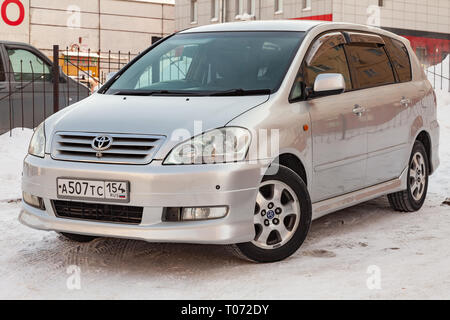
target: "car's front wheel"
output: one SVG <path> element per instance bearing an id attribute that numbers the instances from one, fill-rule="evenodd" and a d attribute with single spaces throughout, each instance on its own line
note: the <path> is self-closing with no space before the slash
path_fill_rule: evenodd
<path id="1" fill-rule="evenodd" d="M 306 186 L 302 179 L 293 171 L 283 166 L 273 166 L 270 171 L 276 172 L 276 174 L 267 174 L 262 180 L 257 194 L 254 215 L 254 223 L 255 235 L 253 241 L 246 243 L 238 244 L 231 246 L 233 252 L 242 258 L 257 262 L 273 262 L 285 259 L 297 251 L 305 239 L 311 223 L 311 203 L 308 191 Z"/>

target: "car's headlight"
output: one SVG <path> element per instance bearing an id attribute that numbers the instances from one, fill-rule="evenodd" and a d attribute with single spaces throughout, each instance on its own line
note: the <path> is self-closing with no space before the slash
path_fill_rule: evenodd
<path id="1" fill-rule="evenodd" d="M 238 127 L 226 127 L 206 132 L 180 144 L 173 149 L 165 159 L 164 164 L 170 165 L 191 164 L 201 164 L 220 163 L 241 161 L 245 159 L 251 140 L 251 133 L 246 129 Z"/>
<path id="2" fill-rule="evenodd" d="M 35 156 L 43 158 L 45 155 L 45 146 L 46 140 L 45 135 L 44 122 L 42 122 L 36 129 L 31 139 L 28 151 L 29 154 Z"/>

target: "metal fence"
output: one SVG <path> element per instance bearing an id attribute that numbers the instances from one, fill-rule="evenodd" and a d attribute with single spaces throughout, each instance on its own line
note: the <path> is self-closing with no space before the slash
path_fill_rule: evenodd
<path id="1" fill-rule="evenodd" d="M 433 64 L 429 65 L 424 65 L 424 70 L 434 89 L 442 90 L 446 90 L 450 93 L 450 54 L 442 59 L 436 60 Z"/>
<path id="2" fill-rule="evenodd" d="M 82 52 L 80 50 L 72 51 L 68 48 L 61 49 L 57 46 L 53 46 L 52 60 L 44 56 L 30 55 L 30 58 L 23 58 L 13 60 L 14 53 L 8 52 L 10 63 L 5 63 L 4 70 L 0 70 L 0 135 L 17 127 L 28 128 L 34 128 L 46 118 L 59 110 L 85 98 L 91 94 L 105 82 L 108 74 L 119 70 L 140 53 L 126 52 L 93 52 L 89 50 Z"/>

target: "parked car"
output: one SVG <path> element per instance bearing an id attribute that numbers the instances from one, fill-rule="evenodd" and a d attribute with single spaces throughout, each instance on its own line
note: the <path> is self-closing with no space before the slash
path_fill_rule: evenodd
<path id="1" fill-rule="evenodd" d="M 94 95 L 51 116 L 35 132 L 24 164 L 23 183 L 23 207 L 19 221 L 33 228 L 56 231 L 75 241 L 90 241 L 96 237 L 115 237 L 160 242 L 202 243 L 227 245 L 241 257 L 258 262 L 271 262 L 281 260 L 293 254 L 305 240 L 312 220 L 333 212 L 386 194 L 394 211 L 409 212 L 419 210 L 425 201 L 429 177 L 439 165 L 439 125 L 436 119 L 436 96 L 407 40 L 384 30 L 355 24 L 308 21 L 258 21 L 220 24 L 197 27 L 177 33 L 155 44 L 115 75 Z"/>
<path id="2" fill-rule="evenodd" d="M 53 85 L 52 62 L 42 52 L 30 45 L 23 43 L 0 41 L 0 134 L 10 130 L 10 128 L 21 127 L 23 122 L 23 126 L 32 129 L 53 113 Z M 59 107 L 63 108 L 70 104 L 85 98 L 89 95 L 89 89 L 85 86 L 67 77 L 60 69 L 59 86 Z"/>

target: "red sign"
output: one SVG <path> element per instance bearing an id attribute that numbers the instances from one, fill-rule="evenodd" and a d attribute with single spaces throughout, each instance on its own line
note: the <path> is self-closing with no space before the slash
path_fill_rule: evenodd
<path id="1" fill-rule="evenodd" d="M 295 20 L 314 20 L 329 21 L 333 21 L 333 15 L 331 14 L 323 14 L 325 15 L 321 15 L 311 16 L 305 17 L 293 18 Z"/>
<path id="2" fill-rule="evenodd" d="M 25 9 L 23 5 L 20 1 L 21 0 L 4 0 L 1 6 L 1 16 L 3 21 L 7 24 L 11 26 L 17 26 L 21 24 L 24 20 L 25 16 Z M 8 16 L 7 15 L 7 9 L 9 5 L 16 5 L 19 9 L 19 15 L 18 19 L 14 21 L 10 20 Z"/>

